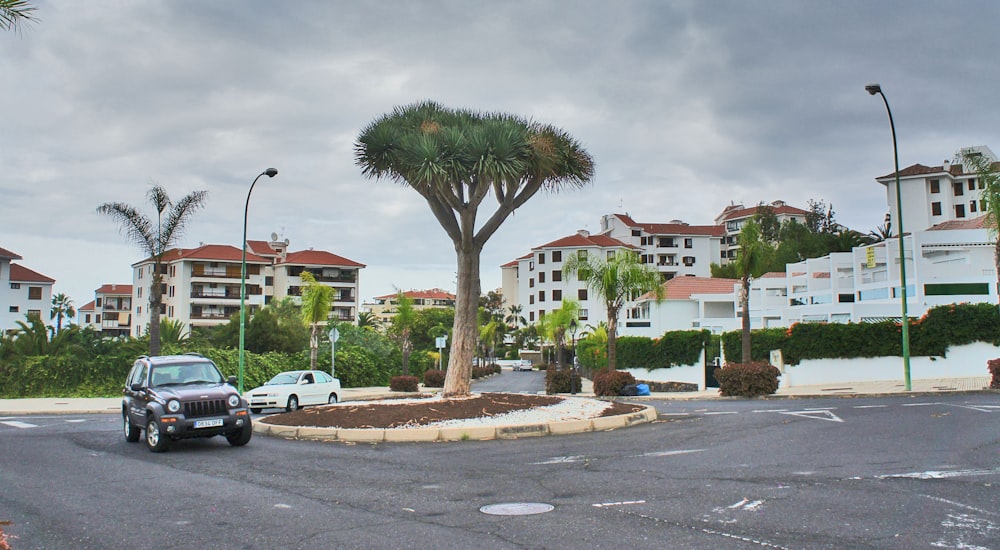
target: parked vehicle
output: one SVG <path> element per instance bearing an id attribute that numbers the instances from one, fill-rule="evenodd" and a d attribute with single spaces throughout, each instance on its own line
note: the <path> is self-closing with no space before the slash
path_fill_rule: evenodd
<path id="1" fill-rule="evenodd" d="M 255 414 L 270 408 L 283 408 L 287 411 L 294 411 L 303 406 L 338 403 L 341 390 L 340 381 L 326 372 L 313 370 L 285 371 L 275 376 L 264 385 L 245 392 L 244 396 L 248 402 L 251 411 Z"/>
<path id="2" fill-rule="evenodd" d="M 128 376 L 123 393 L 122 414 L 124 436 L 128 442 L 138 442 L 141 431 L 145 431 L 147 447 L 154 452 L 165 452 L 173 440 L 224 435 L 232 446 L 245 446 L 252 437 L 252 424 L 246 401 L 241 398 L 235 386 L 237 377 L 225 379 L 215 364 L 209 359 L 196 354 L 171 356 L 140 357 L 134 364 Z"/>
<path id="3" fill-rule="evenodd" d="M 513 371 L 531 371 L 533 367 L 532 361 L 527 359 L 521 359 L 518 363 L 513 366 Z"/>

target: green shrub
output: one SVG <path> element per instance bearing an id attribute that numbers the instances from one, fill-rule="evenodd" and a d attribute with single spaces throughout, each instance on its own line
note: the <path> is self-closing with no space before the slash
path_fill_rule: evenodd
<path id="1" fill-rule="evenodd" d="M 624 336 L 616 338 L 616 359 L 618 368 L 644 368 L 648 369 L 655 368 L 659 366 L 653 344 L 653 339 L 646 337 Z"/>
<path id="2" fill-rule="evenodd" d="M 753 362 L 751 363 L 728 363 L 722 368 L 715 369 L 714 374 L 720 386 L 721 396 L 733 396 L 754 397 L 772 394 L 778 389 L 780 371 L 775 367 L 765 362 Z"/>
<path id="3" fill-rule="evenodd" d="M 585 338 L 577 342 L 576 351 L 581 367 L 588 371 L 595 371 L 607 368 L 607 342 L 594 338 Z"/>
<path id="4" fill-rule="evenodd" d="M 397 376 L 393 376 L 390 380 L 389 387 L 391 391 L 406 392 L 417 392 L 419 389 L 419 380 L 416 376 L 401 375 Z"/>
<path id="5" fill-rule="evenodd" d="M 621 395 L 621 391 L 624 386 L 636 383 L 634 376 L 628 372 L 615 370 L 613 371 L 605 369 L 597 372 L 593 378 L 594 393 L 598 396 L 617 396 Z"/>
<path id="6" fill-rule="evenodd" d="M 433 369 L 425 371 L 423 375 L 424 385 L 427 387 L 436 387 L 440 388 L 444 386 L 445 378 L 446 374 L 445 371 Z"/>
<path id="7" fill-rule="evenodd" d="M 651 369 L 683 365 L 693 365 L 697 363 L 703 349 L 707 349 L 712 339 L 711 334 L 708 330 L 689 330 L 685 331 L 670 331 L 663 334 L 661 338 L 655 341 L 653 346 L 654 356 L 654 364 L 645 367 Z"/>

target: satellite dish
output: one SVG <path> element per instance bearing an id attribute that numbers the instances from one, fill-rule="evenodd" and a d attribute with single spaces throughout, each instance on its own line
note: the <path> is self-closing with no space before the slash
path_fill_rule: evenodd
<path id="1" fill-rule="evenodd" d="M 271 240 L 273 241 L 277 241 L 278 237 L 277 233 L 273 232 L 271 234 Z"/>
<path id="2" fill-rule="evenodd" d="M 290 243 L 290 241 L 287 237 L 284 241 L 284 243 L 287 247 Z"/>

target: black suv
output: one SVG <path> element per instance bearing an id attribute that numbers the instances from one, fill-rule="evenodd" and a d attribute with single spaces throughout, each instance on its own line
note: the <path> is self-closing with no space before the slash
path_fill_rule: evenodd
<path id="1" fill-rule="evenodd" d="M 138 442 L 141 430 L 145 430 L 147 447 L 154 452 L 168 451 L 170 442 L 178 439 L 224 435 L 232 446 L 246 445 L 252 437 L 252 424 L 246 401 L 241 398 L 235 387 L 237 377 L 224 378 L 215 364 L 207 358 L 196 354 L 171 356 L 141 357 L 134 363 L 126 381 L 122 408 L 124 436 L 128 442 Z"/>

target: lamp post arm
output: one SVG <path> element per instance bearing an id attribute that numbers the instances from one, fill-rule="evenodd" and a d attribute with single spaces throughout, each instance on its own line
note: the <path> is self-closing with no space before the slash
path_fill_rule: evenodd
<path id="1" fill-rule="evenodd" d="M 249 203 L 252 192 L 258 180 L 265 175 L 273 177 L 277 174 L 277 170 L 273 168 L 268 168 L 254 179 L 248 191 L 246 199 L 243 223 L 243 228 L 241 246 L 241 269 L 240 302 L 239 341 L 238 384 L 238 392 L 242 395 L 244 386 L 245 350 L 245 324 L 246 314 L 245 310 L 246 288 L 246 268 L 247 226 Z"/>

